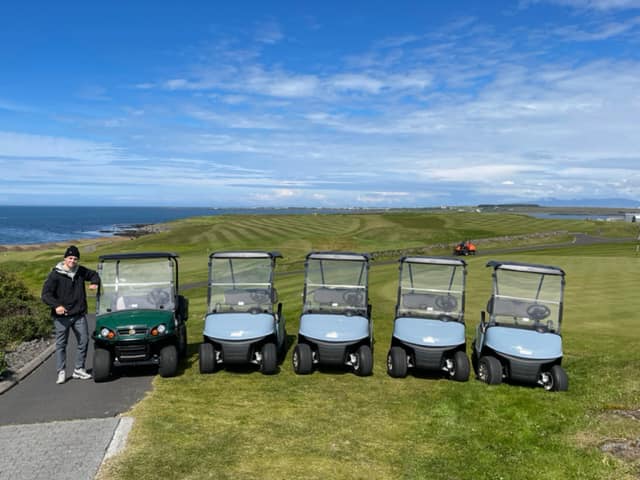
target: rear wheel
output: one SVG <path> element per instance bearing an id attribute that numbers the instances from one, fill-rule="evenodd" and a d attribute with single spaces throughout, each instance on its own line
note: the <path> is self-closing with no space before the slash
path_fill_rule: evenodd
<path id="1" fill-rule="evenodd" d="M 99 347 L 96 347 L 94 351 L 93 362 L 93 377 L 95 382 L 101 382 L 105 381 L 109 378 L 111 371 L 112 360 L 110 351 L 107 349 Z"/>
<path id="2" fill-rule="evenodd" d="M 281 361 L 285 358 L 287 351 L 287 335 L 286 328 L 283 332 L 283 339 L 280 347 L 278 353 L 279 361 Z"/>
<path id="3" fill-rule="evenodd" d="M 373 366 L 373 360 L 371 348 L 367 345 L 361 345 L 358 349 L 356 353 L 356 363 L 353 365 L 354 371 L 358 376 L 368 376 L 372 374 Z"/>
<path id="4" fill-rule="evenodd" d="M 296 374 L 302 374 L 302 375 L 311 373 L 313 368 L 313 360 L 311 348 L 308 344 L 302 343 L 298 343 L 294 349 L 292 360 L 294 370 Z"/>
<path id="5" fill-rule="evenodd" d="M 564 369 L 559 365 L 554 365 L 549 372 L 550 382 L 544 385 L 545 390 L 552 391 L 568 391 L 568 377 Z"/>
<path id="6" fill-rule="evenodd" d="M 261 357 L 260 370 L 263 374 L 270 375 L 276 373 L 277 369 L 277 349 L 275 343 L 267 343 L 262 346 L 261 352 Z"/>
<path id="7" fill-rule="evenodd" d="M 478 378 L 482 381 L 490 385 L 496 385 L 502 383 L 502 366 L 499 360 L 492 356 L 484 356 L 479 359 L 478 370 Z"/>
<path id="8" fill-rule="evenodd" d="M 163 377 L 171 377 L 175 376 L 177 372 L 178 360 L 178 351 L 175 345 L 165 345 L 160 351 L 159 374 Z"/>
<path id="9" fill-rule="evenodd" d="M 471 360 L 472 367 L 476 375 L 478 374 L 478 354 L 475 347 L 475 338 L 473 341 Z"/>
<path id="10" fill-rule="evenodd" d="M 180 328 L 180 333 L 178 339 L 178 352 L 179 358 L 183 358 L 186 356 L 187 350 L 187 335 L 186 326 L 183 325 L 181 329 Z"/>
<path id="11" fill-rule="evenodd" d="M 398 346 L 393 346 L 390 350 L 387 357 L 387 371 L 388 375 L 394 378 L 403 378 L 407 375 L 408 367 L 407 355 L 405 351 L 402 347 Z"/>
<path id="12" fill-rule="evenodd" d="M 216 368 L 216 364 L 215 351 L 214 346 L 210 343 L 202 343 L 199 347 L 199 365 L 200 373 L 204 374 L 209 373 L 215 372 Z"/>
<path id="13" fill-rule="evenodd" d="M 451 378 L 456 381 L 464 382 L 468 380 L 470 372 L 470 364 L 467 356 L 464 351 L 457 350 L 453 357 L 453 370 L 451 373 Z"/>

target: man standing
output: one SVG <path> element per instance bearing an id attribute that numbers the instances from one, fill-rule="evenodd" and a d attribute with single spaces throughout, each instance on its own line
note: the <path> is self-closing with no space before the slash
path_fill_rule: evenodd
<path id="1" fill-rule="evenodd" d="M 89 339 L 86 315 L 87 309 L 85 282 L 90 282 L 89 289 L 96 290 L 100 284 L 100 278 L 96 272 L 78 264 L 80 257 L 79 249 L 72 244 L 65 251 L 63 261 L 59 262 L 49 274 L 43 286 L 41 297 L 44 303 L 50 306 L 55 328 L 56 344 L 56 359 L 57 379 L 56 383 L 61 384 L 66 381 L 66 351 L 69 335 L 69 329 L 73 330 L 78 345 L 72 377 L 79 379 L 89 379 L 93 377 L 85 371 L 85 363 Z"/>

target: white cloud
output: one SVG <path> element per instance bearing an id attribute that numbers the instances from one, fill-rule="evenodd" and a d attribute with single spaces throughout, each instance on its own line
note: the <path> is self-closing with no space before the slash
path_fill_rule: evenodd
<path id="1" fill-rule="evenodd" d="M 565 6 L 569 6 L 577 9 L 588 10 L 596 10 L 600 11 L 634 9 L 640 9 L 640 0 L 527 0 L 521 3 L 524 5 L 539 3 L 548 3 Z"/>

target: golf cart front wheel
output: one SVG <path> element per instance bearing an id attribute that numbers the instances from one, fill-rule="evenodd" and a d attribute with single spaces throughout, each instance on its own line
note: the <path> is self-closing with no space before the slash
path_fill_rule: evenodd
<path id="1" fill-rule="evenodd" d="M 371 348 L 367 345 L 361 345 L 358 349 L 356 353 L 356 361 L 354 365 L 353 364 L 354 372 L 359 376 L 368 376 L 372 374 L 373 366 L 373 360 Z"/>
<path id="2" fill-rule="evenodd" d="M 295 373 L 303 375 L 311 373 L 313 368 L 313 360 L 311 348 L 308 344 L 302 343 L 298 343 L 294 349 L 292 360 L 293 366 Z"/>
<path id="3" fill-rule="evenodd" d="M 94 351 L 93 362 L 93 377 L 95 382 L 101 382 L 106 381 L 109 377 L 111 370 L 112 360 L 110 351 L 107 349 L 99 347 L 96 347 Z"/>
<path id="4" fill-rule="evenodd" d="M 490 385 L 496 385 L 502 383 L 502 366 L 499 360 L 492 356 L 484 356 L 480 358 L 478 368 L 478 378 L 482 381 Z"/>
<path id="5" fill-rule="evenodd" d="M 166 345 L 160 350 L 159 367 L 159 372 L 160 376 L 164 378 L 171 377 L 175 376 L 177 372 L 178 360 L 178 353 L 177 349 L 175 345 Z"/>
<path id="6" fill-rule="evenodd" d="M 216 368 L 216 364 L 215 351 L 214 346 L 210 343 L 202 343 L 199 347 L 199 365 L 200 373 L 204 374 L 209 373 L 215 372 Z"/>
<path id="7" fill-rule="evenodd" d="M 470 364 L 467 356 L 464 351 L 457 350 L 453 357 L 453 370 L 451 373 L 451 378 L 456 381 L 463 382 L 469 381 L 468 380 L 470 372 Z"/>
<path id="8" fill-rule="evenodd" d="M 393 346 L 390 350 L 387 357 L 387 371 L 388 375 L 394 378 L 403 378 L 407 375 L 408 367 L 407 355 L 405 351 L 402 347 L 398 346 Z"/>
<path id="9" fill-rule="evenodd" d="M 270 375 L 276 373 L 277 369 L 277 349 L 275 343 L 267 343 L 263 345 L 261 351 L 261 355 L 260 370 L 263 374 Z"/>
<path id="10" fill-rule="evenodd" d="M 547 382 L 544 383 L 544 389 L 548 391 L 568 391 L 568 377 L 564 369 L 559 365 L 554 365 L 548 373 Z"/>

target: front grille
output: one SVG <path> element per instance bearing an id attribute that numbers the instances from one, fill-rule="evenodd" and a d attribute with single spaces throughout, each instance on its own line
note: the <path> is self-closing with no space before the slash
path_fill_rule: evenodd
<path id="1" fill-rule="evenodd" d="M 121 361 L 143 360 L 148 357 L 149 350 L 149 346 L 145 344 L 140 345 L 131 345 L 117 346 L 115 350 L 115 354 L 117 358 Z"/>
<path id="2" fill-rule="evenodd" d="M 144 327 L 125 327 L 123 328 L 118 328 L 118 335 L 122 336 L 135 335 L 142 335 L 146 334 L 148 328 Z"/>

